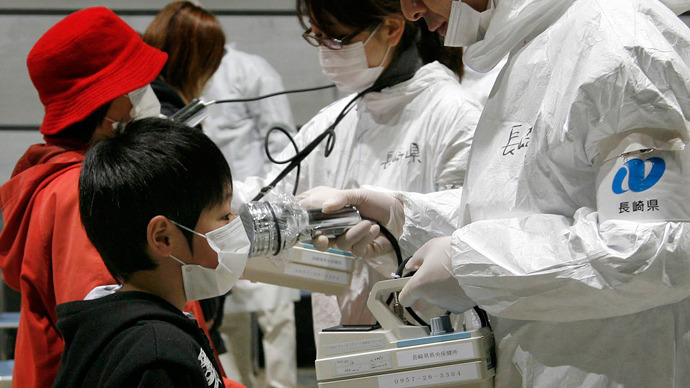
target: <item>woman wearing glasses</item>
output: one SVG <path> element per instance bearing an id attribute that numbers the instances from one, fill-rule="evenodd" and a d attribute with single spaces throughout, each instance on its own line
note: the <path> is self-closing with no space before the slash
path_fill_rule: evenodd
<path id="1" fill-rule="evenodd" d="M 482 108 L 458 82 L 462 74 L 461 52 L 457 49 L 444 49 L 437 34 L 419 28 L 403 18 L 399 0 L 353 0 L 349 1 L 299 0 L 297 12 L 305 31 L 303 38 L 318 49 L 323 72 L 342 91 L 357 93 L 373 87 L 374 91 L 365 94 L 335 128 L 335 144 L 329 157 L 324 156 L 324 143 L 303 162 L 299 180 L 299 192 L 321 185 L 339 188 L 352 188 L 371 185 L 393 190 L 406 190 L 424 193 L 462 186 L 473 133 Z M 312 294 L 315 333 L 326 327 L 342 324 L 370 324 L 375 322 L 365 305 L 372 284 L 390 276 L 397 266 L 394 258 L 382 257 L 377 261 L 359 262 L 349 292 L 337 297 Z M 353 96 L 348 96 L 324 108 L 300 130 L 296 141 L 303 147 L 331 124 Z"/>
<path id="2" fill-rule="evenodd" d="M 421 42 L 419 27 L 404 20 L 398 0 L 298 0 L 298 15 L 305 29 L 304 38 L 318 50 L 323 72 L 342 91 L 357 93 L 369 90 L 352 107 L 335 127 L 334 142 L 323 141 L 301 164 L 297 194 L 320 185 L 344 189 L 370 185 L 392 190 L 404 190 L 424 193 L 451 188 L 462 188 L 470 145 L 481 108 L 457 81 L 463 70 L 458 56 L 428 48 L 443 48 L 435 34 L 424 35 L 434 40 Z M 342 324 L 371 324 L 375 320 L 365 305 L 372 284 L 388 277 L 398 267 L 394 257 L 382 257 L 377 260 L 358 261 L 349 291 L 337 297 L 312 294 L 315 333 L 326 327 Z M 352 94 L 327 106 L 301 128 L 294 140 L 300 149 L 322 134 L 341 114 L 356 94 Z M 234 183 L 235 198 L 250 199 L 257 192 L 246 187 L 255 185 L 254 180 Z M 273 191 L 292 192 L 294 180 L 288 176 Z M 289 146 L 276 160 L 285 160 L 295 154 Z M 455 67 L 454 72 L 434 59 L 441 58 Z M 277 176 L 283 166 L 275 166 L 267 180 Z"/>

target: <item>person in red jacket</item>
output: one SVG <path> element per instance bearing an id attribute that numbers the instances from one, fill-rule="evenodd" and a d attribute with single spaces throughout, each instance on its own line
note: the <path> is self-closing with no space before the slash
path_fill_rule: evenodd
<path id="1" fill-rule="evenodd" d="M 144 43 L 138 34 L 113 12 L 102 6 L 78 11 L 66 17 L 51 28 L 40 38 L 29 53 L 27 64 L 30 77 L 46 110 L 40 128 L 46 143 L 31 146 L 17 163 L 10 180 L 0 188 L 0 203 L 5 225 L 0 236 L 0 266 L 4 281 L 12 288 L 21 292 L 21 312 L 16 344 L 13 387 L 50 387 L 54 381 L 64 344 L 55 326 L 57 304 L 83 299 L 94 287 L 115 283 L 87 236 L 80 220 L 78 201 L 78 181 L 86 149 L 97 140 L 112 136 L 114 127 L 135 117 L 158 116 L 161 108 L 148 84 L 157 76 L 167 60 L 166 54 Z M 205 328 L 199 305 L 187 305 L 199 320 L 199 326 Z"/>

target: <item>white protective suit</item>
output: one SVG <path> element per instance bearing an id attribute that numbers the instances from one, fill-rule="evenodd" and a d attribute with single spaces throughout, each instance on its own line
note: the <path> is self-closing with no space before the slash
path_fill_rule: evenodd
<path id="1" fill-rule="evenodd" d="M 394 190 L 404 190 L 424 193 L 463 185 L 469 150 L 474 130 L 482 107 L 471 98 L 452 72 L 437 61 L 421 67 L 412 79 L 364 96 L 336 127 L 335 147 L 328 158 L 324 157 L 325 140 L 302 162 L 299 184 L 299 192 L 321 185 L 345 189 L 371 184 Z M 388 278 L 397 266 L 394 260 L 383 258 L 376 262 L 358 262 L 349 291 L 337 298 L 316 294 L 312 295 L 315 334 L 325 327 L 341 324 L 373 323 L 373 317 L 365 305 L 371 283 Z M 354 95 L 350 95 L 322 109 L 315 117 L 302 127 L 295 139 L 301 149 L 325 130 Z M 242 202 L 248 200 L 258 191 L 257 186 L 271 180 L 261 180 L 260 183 L 245 181 L 248 186 L 235 184 L 235 200 Z M 281 182 L 287 186 L 278 191 L 291 192 L 294 180 L 294 172 Z M 281 167 L 277 166 L 269 178 L 276 176 Z M 240 192 L 252 191 L 243 198 Z M 289 148 L 284 155 L 292 155 Z M 281 155 L 277 159 L 287 159 Z"/>
<path id="2" fill-rule="evenodd" d="M 464 72 L 462 79 L 462 84 L 467 91 L 471 94 L 474 99 L 484 106 L 488 98 L 497 77 L 505 63 L 506 58 L 504 58 L 492 69 L 488 72 L 482 73 L 474 70 L 466 66 Z"/>
<path id="3" fill-rule="evenodd" d="M 465 293 L 490 314 L 497 346 L 496 387 L 690 387 L 690 228 L 687 204 L 690 191 L 690 131 L 690 29 L 658 0 L 503 0 L 499 1 L 485 38 L 465 50 L 465 64 L 483 72 L 511 52 L 486 105 L 475 134 L 468 174 L 460 208 L 448 192 L 431 195 L 404 194 L 406 222 L 403 238 L 406 249 L 414 249 L 432 237 L 452 234 L 453 271 Z M 669 180 L 658 180 L 667 189 L 633 192 L 633 167 L 623 168 L 623 163 L 634 158 L 664 158 Z M 631 197 L 617 201 L 611 191 L 622 186 Z M 649 161 L 641 183 L 653 176 Z M 637 210 L 628 200 L 635 197 L 641 201 Z M 612 176 L 616 170 L 627 186 Z"/>
<path id="4" fill-rule="evenodd" d="M 264 176 L 270 172 L 272 164 L 268 159 L 264 151 L 264 141 L 266 133 L 275 125 L 284 128 L 294 135 L 296 131 L 287 95 L 282 95 L 251 102 L 215 104 L 208 107 L 208 116 L 203 123 L 203 130 L 219 147 L 228 161 L 235 181 L 251 176 Z M 262 57 L 237 50 L 230 44 L 225 46 L 226 52 L 219 68 L 208 83 L 203 97 L 206 101 L 220 99 L 238 99 L 255 97 L 285 90 L 281 77 L 269 63 Z M 273 154 L 279 153 L 288 144 L 287 139 L 278 133 L 270 137 L 269 148 Z"/>
<path id="5" fill-rule="evenodd" d="M 247 335 L 250 331 L 250 312 L 256 312 L 263 335 L 267 383 L 273 387 L 296 387 L 296 350 L 294 304 L 300 298 L 299 290 L 262 283 L 253 283 L 247 280 L 239 280 L 225 301 L 223 325 L 220 330 L 227 344 L 228 352 L 219 356 L 230 377 L 251 387 L 254 383 L 251 354 L 251 339 Z M 220 148 L 228 161 L 234 179 L 243 179 L 248 176 L 268 174 L 272 164 L 266 156 L 264 149 L 264 137 L 273 126 L 279 126 L 294 134 L 295 127 L 288 99 L 283 95 L 251 102 L 217 104 L 209 107 L 208 116 L 203 123 L 203 130 Z M 280 76 L 266 60 L 259 56 L 239 51 L 232 45 L 225 45 L 226 52 L 219 68 L 209 82 L 204 96 L 205 100 L 250 98 L 285 90 Z M 276 153 L 281 151 L 287 143 L 287 138 L 281 134 L 274 134 L 270 139 L 269 149 Z"/>

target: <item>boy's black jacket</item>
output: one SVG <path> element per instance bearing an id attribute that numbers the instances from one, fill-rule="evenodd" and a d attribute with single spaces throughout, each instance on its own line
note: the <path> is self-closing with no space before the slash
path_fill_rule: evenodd
<path id="1" fill-rule="evenodd" d="M 64 303 L 57 307 L 57 327 L 66 342 L 54 387 L 224 387 L 211 349 L 205 335 L 195 322 L 162 298 L 146 292 L 119 292 L 97 299 Z"/>

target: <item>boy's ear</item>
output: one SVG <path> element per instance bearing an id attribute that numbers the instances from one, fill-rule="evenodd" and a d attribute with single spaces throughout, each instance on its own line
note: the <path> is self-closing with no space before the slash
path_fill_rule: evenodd
<path id="1" fill-rule="evenodd" d="M 152 218 L 149 222 L 147 228 L 147 240 L 149 248 L 154 255 L 164 257 L 169 257 L 172 253 L 172 240 L 173 224 L 165 217 L 160 215 Z"/>
<path id="2" fill-rule="evenodd" d="M 400 14 L 394 14 L 386 16 L 382 28 L 385 34 L 384 38 L 389 46 L 395 46 L 399 43 L 404 31 L 406 23 L 404 16 Z"/>

